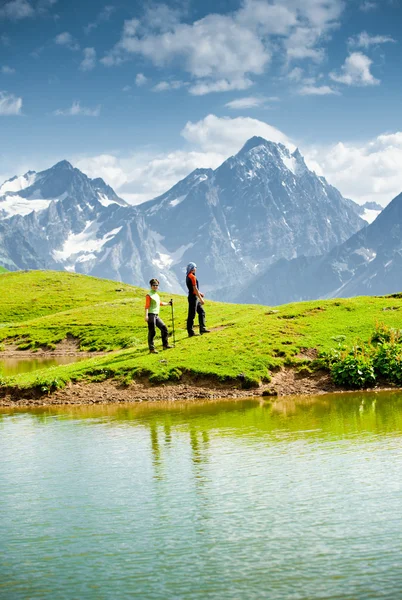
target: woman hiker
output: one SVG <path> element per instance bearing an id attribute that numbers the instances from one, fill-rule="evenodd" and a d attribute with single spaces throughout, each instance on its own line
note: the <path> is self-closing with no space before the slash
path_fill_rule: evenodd
<path id="1" fill-rule="evenodd" d="M 201 335 L 210 332 L 206 329 L 205 322 L 205 312 L 202 306 L 204 303 L 204 294 L 199 291 L 199 284 L 195 274 L 197 267 L 194 262 L 190 262 L 187 266 L 186 271 L 186 283 L 188 290 L 188 307 L 187 328 L 188 336 L 191 337 L 197 335 L 194 331 L 194 321 L 196 313 L 198 313 L 199 329 Z"/>
<path id="2" fill-rule="evenodd" d="M 154 278 L 149 281 L 151 289 L 146 296 L 145 311 L 145 320 L 148 324 L 148 344 L 150 353 L 158 353 L 154 346 L 154 339 L 156 332 L 156 327 L 158 327 L 161 331 L 163 349 L 169 349 L 173 347 L 168 342 L 168 330 L 164 322 L 160 319 L 159 314 L 160 306 L 164 306 L 171 305 L 172 301 L 166 302 L 161 302 L 158 292 L 159 281 Z"/>

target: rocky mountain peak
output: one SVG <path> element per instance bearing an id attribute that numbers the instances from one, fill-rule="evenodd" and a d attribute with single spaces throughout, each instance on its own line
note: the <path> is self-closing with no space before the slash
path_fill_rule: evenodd
<path id="1" fill-rule="evenodd" d="M 278 146 L 285 147 L 281 144 L 277 144 L 274 142 L 265 139 L 259 136 L 254 136 L 248 140 L 241 149 L 237 155 L 243 155 L 258 147 L 263 146 L 268 148 L 272 148 Z"/>
<path id="2" fill-rule="evenodd" d="M 292 153 L 284 144 L 270 141 L 258 136 L 255 136 L 248 140 L 237 155 L 227 160 L 228 166 L 232 169 L 239 164 L 249 166 L 255 173 L 259 172 L 263 177 L 266 167 L 270 170 L 272 175 L 272 169 L 276 170 L 279 177 L 286 176 L 282 173 L 290 171 L 293 176 L 298 176 L 310 171 L 306 165 L 303 157 L 298 149 Z"/>
<path id="3" fill-rule="evenodd" d="M 302 255 L 311 256 L 326 252 L 349 237 L 365 224 L 356 213 L 352 203 L 307 168 L 299 150 L 292 152 L 284 145 L 254 135 L 239 152 L 215 169 L 196 169 L 163 194 L 136 207 L 122 206 L 117 195 L 101 178 L 91 179 L 65 160 L 33 177 L 32 184 L 16 194 L 7 196 L 0 204 L 4 219 L 9 219 L 10 232 L 24 229 L 24 235 L 32 250 L 29 264 L 46 264 L 52 268 L 68 269 L 145 286 L 151 276 L 159 276 L 170 291 L 183 291 L 183 272 L 188 260 L 195 260 L 200 267 L 203 290 L 209 294 L 222 286 L 222 281 L 245 282 L 282 258 L 289 259 Z M 17 267 L 24 269 L 28 261 L 21 261 L 10 234 L 10 242 L 4 250 Z M 37 211 L 37 219 L 32 217 L 32 211 Z"/>
<path id="4" fill-rule="evenodd" d="M 62 171 L 60 170 L 74 170 L 74 167 L 66 160 L 62 160 L 57 163 L 52 167 L 48 170 Z"/>

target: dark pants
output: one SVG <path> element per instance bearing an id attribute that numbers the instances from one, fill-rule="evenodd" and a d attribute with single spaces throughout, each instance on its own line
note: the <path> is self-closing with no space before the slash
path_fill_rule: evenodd
<path id="1" fill-rule="evenodd" d="M 154 350 L 154 338 L 156 334 L 156 326 L 161 330 L 162 342 L 163 346 L 168 346 L 168 331 L 167 327 L 157 314 L 149 313 L 148 316 L 148 344 L 150 350 Z"/>
<path id="2" fill-rule="evenodd" d="M 187 327 L 187 331 L 189 334 L 194 333 L 193 329 L 195 316 L 198 312 L 198 320 L 199 324 L 200 332 L 204 331 L 206 329 L 205 322 L 205 312 L 196 295 L 193 294 L 188 296 L 188 308 Z"/>

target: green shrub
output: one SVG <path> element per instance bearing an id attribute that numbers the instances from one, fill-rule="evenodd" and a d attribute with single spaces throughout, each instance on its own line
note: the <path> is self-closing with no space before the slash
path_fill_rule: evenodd
<path id="1" fill-rule="evenodd" d="M 42 393 L 47 393 L 49 394 L 59 389 L 63 389 L 67 383 L 63 379 L 59 378 L 55 378 L 50 380 L 41 380 L 37 379 L 34 387 Z"/>
<path id="2" fill-rule="evenodd" d="M 375 330 L 370 339 L 370 342 L 376 344 L 382 344 L 388 342 L 392 344 L 400 344 L 402 341 L 402 331 L 388 326 L 383 323 L 377 323 Z"/>
<path id="3" fill-rule="evenodd" d="M 332 363 L 330 371 L 333 381 L 338 385 L 347 387 L 360 389 L 374 384 L 376 380 L 372 357 L 362 352 L 357 352 L 353 350 L 344 357 Z"/>
<path id="4" fill-rule="evenodd" d="M 377 373 L 385 378 L 389 381 L 395 383 L 402 383 L 402 346 L 394 343 L 382 343 L 377 349 L 373 362 L 376 373 Z"/>

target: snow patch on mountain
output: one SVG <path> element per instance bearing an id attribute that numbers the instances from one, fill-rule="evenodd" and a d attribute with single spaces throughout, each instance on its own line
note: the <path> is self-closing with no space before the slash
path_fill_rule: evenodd
<path id="1" fill-rule="evenodd" d="M 168 268 L 170 268 L 173 263 L 173 259 L 172 258 L 169 254 L 159 253 L 158 252 L 158 257 L 152 260 L 152 264 L 153 264 L 157 267 L 162 270 Z"/>
<path id="2" fill-rule="evenodd" d="M 113 204 L 117 204 L 115 200 L 112 200 L 105 195 L 107 194 L 103 194 L 99 192 L 98 193 L 98 199 L 101 205 L 105 207 L 109 206 Z"/>
<path id="3" fill-rule="evenodd" d="M 169 268 L 174 265 L 180 262 L 185 252 L 195 244 L 191 243 L 189 244 L 180 246 L 177 250 L 172 253 L 168 253 L 165 248 L 161 248 L 162 251 L 158 252 L 158 256 L 152 260 L 152 264 L 153 264 L 158 268 L 162 270 Z"/>
<path id="4" fill-rule="evenodd" d="M 360 216 L 369 223 L 372 223 L 377 217 L 380 211 L 376 210 L 365 209 L 363 213 Z"/>
<path id="5" fill-rule="evenodd" d="M 37 174 L 33 171 L 28 171 L 27 173 L 21 176 L 16 176 L 10 179 L 3 183 L 0 187 L 0 195 L 3 195 L 7 192 L 18 192 L 34 184 Z"/>
<path id="6" fill-rule="evenodd" d="M 186 196 L 184 195 L 181 196 L 175 199 L 170 201 L 169 204 L 170 206 L 174 207 L 178 205 L 184 200 Z"/>
<path id="7" fill-rule="evenodd" d="M 50 199 L 30 199 L 24 198 L 15 193 L 11 195 L 5 195 L 4 199 L 0 199 L 0 210 L 2 214 L 1 219 L 6 219 L 18 214 L 22 216 L 28 215 L 32 212 L 36 212 L 47 209 L 52 200 Z"/>
<path id="8" fill-rule="evenodd" d="M 295 175 L 296 175 L 297 169 L 297 163 L 296 159 L 292 156 L 287 155 L 283 152 L 280 153 L 280 154 L 282 161 L 286 168 L 290 171 Z"/>
<path id="9" fill-rule="evenodd" d="M 93 253 L 99 252 L 106 243 L 115 237 L 115 235 L 123 228 L 121 227 L 114 229 L 99 238 L 97 236 L 99 225 L 96 221 L 88 221 L 83 231 L 77 234 L 70 232 L 63 245 L 62 250 L 53 250 L 53 258 L 59 262 L 63 262 L 74 258 L 74 262 L 81 262 L 94 258 Z"/>

